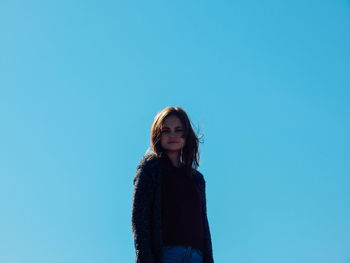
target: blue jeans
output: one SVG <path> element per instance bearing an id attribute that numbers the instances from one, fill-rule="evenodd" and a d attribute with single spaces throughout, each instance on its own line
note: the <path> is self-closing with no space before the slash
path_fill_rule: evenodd
<path id="1" fill-rule="evenodd" d="M 193 248 L 189 246 L 163 246 L 162 257 L 162 263 L 203 263 L 203 256 L 201 251 Z"/>

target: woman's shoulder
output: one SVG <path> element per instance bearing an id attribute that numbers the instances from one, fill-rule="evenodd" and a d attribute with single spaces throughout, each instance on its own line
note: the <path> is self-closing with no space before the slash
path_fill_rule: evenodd
<path id="1" fill-rule="evenodd" d="M 154 168 L 155 166 L 159 164 L 159 160 L 153 151 L 151 151 L 148 149 L 144 155 L 142 157 L 138 165 L 137 166 L 137 170 L 142 169 L 146 169 L 146 170 Z"/>
<path id="2" fill-rule="evenodd" d="M 149 154 L 144 154 L 141 159 L 137 166 L 136 173 L 136 174 L 133 180 L 135 186 L 136 181 L 137 182 L 144 182 L 141 184 L 148 184 L 152 182 L 154 182 L 156 173 L 155 173 L 158 160 L 153 156 Z"/>
<path id="3" fill-rule="evenodd" d="M 196 169 L 193 168 L 193 174 L 196 179 L 200 181 L 205 182 L 205 181 L 204 177 L 202 173 Z"/>
<path id="4" fill-rule="evenodd" d="M 199 171 L 197 169 L 193 169 L 195 173 L 199 176 L 204 178 L 203 174 Z"/>

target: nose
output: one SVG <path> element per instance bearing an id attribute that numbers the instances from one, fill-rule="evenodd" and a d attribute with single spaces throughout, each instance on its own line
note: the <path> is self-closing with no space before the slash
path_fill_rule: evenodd
<path id="1" fill-rule="evenodd" d="M 177 136 L 176 132 L 169 132 L 169 137 L 177 137 Z"/>
<path id="2" fill-rule="evenodd" d="M 177 138 L 181 136 L 182 135 L 178 132 L 174 131 L 169 131 L 168 136 L 168 138 Z"/>

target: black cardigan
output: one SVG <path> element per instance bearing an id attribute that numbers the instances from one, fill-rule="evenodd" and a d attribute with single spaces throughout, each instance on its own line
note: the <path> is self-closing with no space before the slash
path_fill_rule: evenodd
<path id="1" fill-rule="evenodd" d="M 134 186 L 132 210 L 132 229 L 134 240 L 136 254 L 135 263 L 162 263 L 162 232 L 161 199 L 162 171 L 159 158 L 149 159 L 152 153 L 146 153 L 140 162 L 137 167 L 136 175 L 133 181 Z M 199 171 L 195 171 L 195 179 L 201 192 L 202 206 L 202 218 L 204 230 L 204 240 L 203 263 L 213 263 L 212 244 L 206 208 L 205 181 L 203 176 Z"/>

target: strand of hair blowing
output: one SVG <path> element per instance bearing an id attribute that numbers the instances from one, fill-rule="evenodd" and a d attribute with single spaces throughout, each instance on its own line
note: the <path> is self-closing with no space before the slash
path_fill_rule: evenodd
<path id="1" fill-rule="evenodd" d="M 158 112 L 154 119 L 151 130 L 151 145 L 156 157 L 160 157 L 164 151 L 161 146 L 160 141 L 161 132 L 163 123 L 165 119 L 171 115 L 174 115 L 178 117 L 184 126 L 185 147 L 182 150 L 182 157 L 183 165 L 186 167 L 187 175 L 191 177 L 196 169 L 198 168 L 200 156 L 199 157 L 198 144 L 199 140 L 192 127 L 191 123 L 187 114 L 182 108 L 178 107 L 168 107 Z"/>

